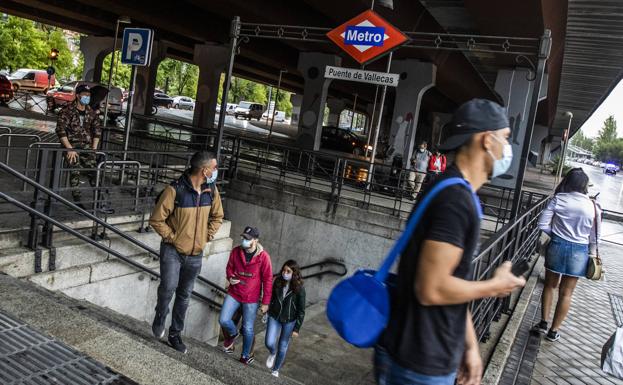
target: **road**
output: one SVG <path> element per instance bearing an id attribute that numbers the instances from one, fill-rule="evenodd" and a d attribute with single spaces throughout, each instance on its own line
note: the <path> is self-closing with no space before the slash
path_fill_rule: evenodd
<path id="1" fill-rule="evenodd" d="M 589 187 L 589 194 L 592 195 L 599 193 L 598 201 L 604 209 L 619 212 L 623 212 L 623 174 L 621 173 L 615 175 L 606 175 L 601 168 L 580 163 L 570 162 L 571 166 L 576 167 L 581 167 L 588 175 L 593 186 Z"/>

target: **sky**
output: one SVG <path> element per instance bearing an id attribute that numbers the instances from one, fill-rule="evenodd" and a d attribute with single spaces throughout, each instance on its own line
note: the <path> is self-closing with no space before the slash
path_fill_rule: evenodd
<path id="1" fill-rule="evenodd" d="M 614 115 L 616 121 L 618 126 L 618 133 L 619 137 L 623 137 L 623 81 L 621 81 L 613 90 L 611 94 L 607 97 L 594 113 L 584 124 L 581 128 L 585 136 L 592 137 L 596 137 L 604 122 L 610 115 Z"/>

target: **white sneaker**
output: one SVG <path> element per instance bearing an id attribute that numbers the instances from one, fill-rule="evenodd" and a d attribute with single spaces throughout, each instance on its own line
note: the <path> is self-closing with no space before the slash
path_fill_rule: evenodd
<path id="1" fill-rule="evenodd" d="M 273 371 L 271 372 L 272 376 L 273 376 L 278 378 L 279 376 L 279 372 L 277 371 Z"/>
<path id="2" fill-rule="evenodd" d="M 276 354 L 271 354 L 267 359 L 266 364 L 267 368 L 271 369 L 273 368 L 276 357 Z"/>

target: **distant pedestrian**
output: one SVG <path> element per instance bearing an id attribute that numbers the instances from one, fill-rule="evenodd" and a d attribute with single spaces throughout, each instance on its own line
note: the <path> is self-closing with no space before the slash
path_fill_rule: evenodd
<path id="1" fill-rule="evenodd" d="M 242 324 L 243 346 L 240 362 L 247 365 L 254 361 L 254 356 L 251 352 L 254 339 L 254 325 L 258 308 L 258 301 L 261 301 L 261 314 L 267 313 L 271 299 L 272 287 L 272 268 L 270 256 L 259 242 L 260 232 L 256 227 L 247 226 L 241 235 L 241 245 L 236 247 L 231 251 L 226 270 L 226 275 L 229 285 L 228 292 L 222 307 L 219 320 L 221 327 L 226 331 L 226 337 L 223 344 L 224 351 L 231 355 L 235 349 L 234 343 L 238 336 L 238 331 L 233 319 L 235 312 L 242 306 Z"/>
<path id="2" fill-rule="evenodd" d="M 439 151 L 438 149 L 434 149 L 429 161 L 428 169 L 427 184 L 433 183 L 436 179 L 441 173 L 445 172 L 446 168 L 446 156 Z"/>
<path id="3" fill-rule="evenodd" d="M 447 151 L 456 150 L 455 162 L 430 188 L 447 178 L 463 178 L 471 186 L 471 190 L 461 185 L 448 186 L 432 199 L 399 262 L 396 286 L 393 295 L 389 323 L 375 350 L 375 376 L 379 385 L 454 385 L 456 380 L 461 384 L 480 384 L 483 367 L 477 338 L 468 305 L 470 301 L 486 297 L 503 297 L 525 284 L 525 279 L 511 274 L 511 263 L 507 262 L 498 267 L 489 280 L 473 282 L 473 258 L 477 256 L 480 237 L 479 207 L 474 194 L 489 179 L 506 172 L 513 157 L 508 138 L 511 132 L 505 109 L 496 103 L 481 99 L 474 99 L 459 107 L 453 118 L 452 130 L 442 149 Z"/>
<path id="4" fill-rule="evenodd" d="M 412 197 L 414 200 L 420 191 L 427 174 L 428 166 L 431 154 L 427 148 L 427 142 L 423 141 L 420 145 L 417 151 L 413 156 L 411 160 L 411 170 L 409 174 L 408 181 Z"/>
<path id="5" fill-rule="evenodd" d="M 162 238 L 160 249 L 160 271 L 161 277 L 158 289 L 154 320 L 152 324 L 152 333 L 159 339 L 164 337 L 166 318 L 168 314 L 170 301 L 175 293 L 175 300 L 172 312 L 172 320 L 169 330 L 168 341 L 175 350 L 186 353 L 187 349 L 181 338 L 186 314 L 195 280 L 201 271 L 204 245 L 213 239 L 222 223 L 224 215 L 220 195 L 214 183 L 217 177 L 217 160 L 212 152 L 196 152 L 190 160 L 191 167 L 178 179 L 164 189 L 153 210 L 149 223 Z"/>
<path id="6" fill-rule="evenodd" d="M 290 260 L 283 265 L 280 275 L 275 280 L 268 315 L 268 325 L 265 340 L 265 344 L 270 353 L 265 365 L 271 370 L 273 376 L 279 377 L 279 371 L 284 363 L 290 340 L 292 336 L 298 337 L 305 315 L 305 309 L 306 295 L 300 268 L 296 261 Z"/>
<path id="7" fill-rule="evenodd" d="M 82 84 L 77 86 L 75 91 L 76 97 L 74 101 L 66 105 L 60 110 L 57 118 L 56 133 L 62 145 L 66 150 L 65 157 L 66 165 L 70 170 L 69 181 L 72 188 L 72 196 L 77 205 L 85 210 L 81 200 L 82 195 L 79 187 L 81 174 L 87 175 L 91 186 L 95 186 L 96 151 L 98 147 L 102 132 L 101 122 L 97 113 L 89 105 L 91 100 L 90 89 L 88 85 Z"/>
<path id="8" fill-rule="evenodd" d="M 546 275 L 542 296 L 541 321 L 533 327 L 532 331 L 547 335 L 546 339 L 553 342 L 560 339 L 559 329 L 567 315 L 578 279 L 586 276 L 589 259 L 589 255 L 594 255 L 600 235 L 600 226 L 602 210 L 598 204 L 588 196 L 589 178 L 581 168 L 574 168 L 568 172 L 555 191 L 555 195 L 541 215 L 538 224 L 540 229 L 551 236 L 551 240 L 547 249 L 545 259 Z M 548 331 L 548 322 L 553 300 L 554 292 L 558 287 L 558 298 L 552 324 Z"/>

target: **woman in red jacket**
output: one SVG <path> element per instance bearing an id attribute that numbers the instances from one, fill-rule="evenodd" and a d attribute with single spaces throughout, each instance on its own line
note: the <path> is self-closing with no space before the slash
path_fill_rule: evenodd
<path id="1" fill-rule="evenodd" d="M 260 299 L 261 298 L 261 312 L 266 313 L 271 300 L 272 286 L 272 268 L 270 256 L 258 242 L 259 232 L 255 227 L 247 226 L 241 235 L 242 239 L 241 245 L 234 248 L 231 252 L 226 269 L 226 274 L 229 285 L 228 292 L 221 310 L 219 321 L 227 336 L 224 341 L 223 347 L 226 353 L 234 353 L 234 341 L 238 336 L 238 330 L 232 319 L 237 309 L 242 306 L 242 324 L 243 348 L 240 360 L 243 364 L 248 365 L 254 360 L 251 350 L 254 338 L 254 324 Z"/>
<path id="2" fill-rule="evenodd" d="M 432 156 L 430 158 L 428 168 L 428 173 L 430 174 L 437 175 L 441 173 L 445 172 L 446 166 L 446 155 L 441 154 L 439 150 L 435 149 Z"/>

